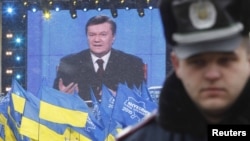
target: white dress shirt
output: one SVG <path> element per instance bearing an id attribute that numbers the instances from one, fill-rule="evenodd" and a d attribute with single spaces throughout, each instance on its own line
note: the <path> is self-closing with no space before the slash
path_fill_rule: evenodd
<path id="1" fill-rule="evenodd" d="M 99 59 L 102 59 L 104 61 L 103 66 L 105 71 L 107 64 L 107 63 L 111 53 L 111 52 L 110 50 L 107 54 L 100 58 L 96 56 L 92 53 L 91 54 L 92 62 L 94 66 L 95 72 L 97 72 L 99 66 L 98 65 L 96 61 Z"/>

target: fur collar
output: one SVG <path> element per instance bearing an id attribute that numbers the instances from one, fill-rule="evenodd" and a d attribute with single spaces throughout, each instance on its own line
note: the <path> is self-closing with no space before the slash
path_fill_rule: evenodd
<path id="1" fill-rule="evenodd" d="M 161 126 L 165 129 L 178 132 L 189 133 L 199 135 L 206 135 L 208 122 L 205 119 L 200 113 L 196 107 L 191 101 L 189 97 L 188 97 L 180 80 L 176 77 L 175 73 L 172 72 L 166 81 L 163 88 L 160 96 L 159 107 L 159 112 L 158 121 Z M 232 107 L 228 112 L 228 114 L 224 120 L 222 120 L 220 124 L 250 124 L 250 83 L 248 82 L 242 94 Z"/>

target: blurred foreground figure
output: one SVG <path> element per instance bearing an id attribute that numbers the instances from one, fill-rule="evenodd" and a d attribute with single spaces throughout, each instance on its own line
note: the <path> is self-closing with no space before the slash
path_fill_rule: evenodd
<path id="1" fill-rule="evenodd" d="M 130 129 L 124 130 L 117 138 L 118 141 L 203 141 L 207 140 L 207 124 L 217 125 L 222 124 L 250 124 L 250 85 L 249 81 L 250 71 L 249 37 L 248 36 L 250 24 L 249 25 L 250 18 L 248 18 L 250 4 L 248 0 L 163 0 L 160 5 L 162 19 L 165 29 L 166 40 L 169 46 L 167 47 L 172 47 L 171 59 L 173 70 L 169 75 L 166 80 L 160 96 L 159 105 L 159 110 L 143 122 Z"/>

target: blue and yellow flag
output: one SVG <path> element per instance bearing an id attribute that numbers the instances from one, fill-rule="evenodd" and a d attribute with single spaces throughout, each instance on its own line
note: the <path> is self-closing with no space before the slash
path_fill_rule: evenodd
<path id="1" fill-rule="evenodd" d="M 76 94 L 66 94 L 59 91 L 55 89 L 48 87 L 44 86 L 42 89 L 40 104 L 40 110 L 39 117 L 42 119 L 52 122 L 63 124 L 67 124 L 71 126 L 80 127 L 85 127 L 86 122 L 88 117 L 88 108 L 82 99 Z"/>
<path id="2" fill-rule="evenodd" d="M 99 109 L 99 103 L 94 95 L 92 89 L 90 95 L 91 93 L 92 105 L 94 105 L 90 108 L 89 109 L 89 115 L 87 120 L 86 125 L 84 128 L 74 127 L 71 128 L 71 130 L 76 132 L 80 134 L 82 135 L 80 136 L 86 136 L 84 137 L 90 138 L 94 141 L 94 140 L 99 141 L 104 140 L 104 136 L 103 132 L 104 128 L 100 121 L 101 119 L 101 117 Z"/>
<path id="3" fill-rule="evenodd" d="M 0 141 L 4 141 L 5 137 L 4 129 L 4 125 L 0 123 Z"/>
<path id="4" fill-rule="evenodd" d="M 34 95 L 30 93 L 27 93 L 26 96 L 27 99 L 26 100 L 25 107 L 21 123 L 20 130 L 20 134 L 24 135 L 32 139 L 41 141 L 54 140 L 59 140 L 63 139 L 63 134 L 68 126 L 66 125 L 49 122 L 39 118 L 39 114 L 40 100 Z"/>
<path id="5" fill-rule="evenodd" d="M 9 103 L 9 99 L 10 99 L 9 95 L 5 95 L 5 96 L 1 98 L 0 103 L 0 141 L 4 141 L 5 139 L 5 126 L 7 126 L 7 121 L 8 115 L 7 111 Z"/>
<path id="6" fill-rule="evenodd" d="M 0 117 L 1 124 L 5 125 L 4 126 L 4 141 L 10 141 L 8 140 L 13 141 L 17 141 L 17 139 L 13 132 L 8 123 L 8 120 L 1 112 Z"/>
<path id="7" fill-rule="evenodd" d="M 95 139 L 96 138 L 91 137 L 85 133 L 83 132 L 79 133 L 81 132 L 75 130 L 71 128 L 67 128 L 65 133 L 64 134 L 65 138 L 63 139 L 66 141 L 100 141 Z M 77 128 L 79 127 L 75 127 L 73 128 Z M 78 128 L 81 129 L 83 128 Z"/>
<path id="8" fill-rule="evenodd" d="M 8 106 L 8 110 L 7 124 L 10 129 L 13 133 L 16 140 L 20 141 L 24 141 L 28 140 L 28 139 L 20 134 L 19 131 L 20 126 L 23 113 L 26 100 L 25 95 L 26 97 L 26 92 L 20 84 L 14 79 L 12 79 L 12 84 L 11 89 L 8 93 L 7 95 L 9 95 L 10 99 L 10 101 Z"/>
<path id="9" fill-rule="evenodd" d="M 7 94 L 1 98 L 0 101 L 0 113 L 7 119 L 8 116 L 8 112 L 6 111 L 8 111 L 8 107 L 10 102 L 10 94 Z M 0 123 L 3 123 L 3 120 L 2 122 L 0 118 Z"/>
<path id="10" fill-rule="evenodd" d="M 20 84 L 14 79 L 12 79 L 12 83 L 11 90 L 6 94 L 10 96 L 10 101 L 8 111 L 10 118 L 18 128 L 20 125 L 21 120 L 24 109 L 25 104 L 26 100 L 25 95 L 26 97 L 26 92 Z"/>

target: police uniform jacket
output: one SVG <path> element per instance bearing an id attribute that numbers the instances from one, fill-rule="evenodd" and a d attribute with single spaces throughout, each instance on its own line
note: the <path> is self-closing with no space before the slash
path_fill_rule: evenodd
<path id="1" fill-rule="evenodd" d="M 187 95 L 181 82 L 173 72 L 165 83 L 160 96 L 159 109 L 157 113 L 150 115 L 152 116 L 143 122 L 128 130 L 124 130 L 122 133 L 117 136 L 117 141 L 207 141 L 207 125 L 209 124 L 196 108 Z M 219 124 L 250 124 L 250 83 L 248 82 L 245 87 L 241 95 L 231 108 L 227 113 L 225 117 Z"/>

